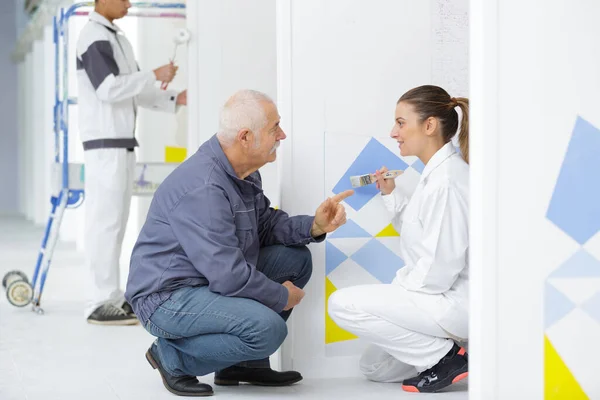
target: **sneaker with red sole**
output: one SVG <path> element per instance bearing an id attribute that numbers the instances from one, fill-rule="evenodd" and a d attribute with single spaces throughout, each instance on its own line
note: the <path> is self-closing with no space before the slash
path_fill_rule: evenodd
<path id="1" fill-rule="evenodd" d="M 453 348 L 437 364 L 431 368 L 422 372 L 416 377 L 404 380 L 402 386 L 403 390 L 410 392 L 431 393 L 436 392 L 464 379 L 468 376 L 468 355 L 465 349 L 454 344 Z"/>

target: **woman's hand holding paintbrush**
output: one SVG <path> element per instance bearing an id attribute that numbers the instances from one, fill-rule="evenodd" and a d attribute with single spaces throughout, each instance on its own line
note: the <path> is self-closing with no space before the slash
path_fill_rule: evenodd
<path id="1" fill-rule="evenodd" d="M 384 166 L 375 172 L 376 184 L 377 189 L 379 189 L 383 195 L 387 195 L 391 193 L 395 188 L 395 179 L 391 178 L 386 179 L 385 175 L 389 170 Z"/>
<path id="2" fill-rule="evenodd" d="M 376 182 L 376 187 L 385 195 L 391 193 L 395 187 L 395 183 L 394 179 L 404 172 L 401 170 L 393 170 L 389 171 L 384 165 L 381 169 L 376 171 L 375 174 L 369 174 L 350 177 L 352 187 L 359 187 L 369 185 Z"/>

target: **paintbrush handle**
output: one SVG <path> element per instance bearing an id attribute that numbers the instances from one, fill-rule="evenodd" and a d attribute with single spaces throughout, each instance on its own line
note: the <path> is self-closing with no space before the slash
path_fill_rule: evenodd
<path id="1" fill-rule="evenodd" d="M 351 176 L 350 179 L 352 187 L 359 187 L 369 185 L 375 183 L 377 179 L 375 174 L 364 174 L 366 175 Z M 392 179 L 398 176 L 404 172 L 401 170 L 392 170 L 384 172 L 383 176 L 384 179 Z"/>
<path id="2" fill-rule="evenodd" d="M 384 179 L 388 179 L 395 178 L 403 173 L 403 171 L 401 170 L 390 170 L 383 174 Z"/>

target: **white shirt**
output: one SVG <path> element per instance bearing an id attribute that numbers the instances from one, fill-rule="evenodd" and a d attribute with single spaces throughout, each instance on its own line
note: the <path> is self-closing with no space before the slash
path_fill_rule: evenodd
<path id="1" fill-rule="evenodd" d="M 417 297 L 418 306 L 433 316 L 440 325 L 449 332 L 461 338 L 468 337 L 468 259 L 469 237 L 468 233 L 469 219 L 469 166 L 456 151 L 452 143 L 447 143 L 430 159 L 421 176 L 418 186 L 410 197 L 402 192 L 402 188 L 398 186 L 391 194 L 382 196 L 384 202 L 389 211 L 395 214 L 392 223 L 400 234 L 401 254 L 406 266 L 398 270 L 393 283 L 403 286 L 406 290 L 424 294 Z"/>

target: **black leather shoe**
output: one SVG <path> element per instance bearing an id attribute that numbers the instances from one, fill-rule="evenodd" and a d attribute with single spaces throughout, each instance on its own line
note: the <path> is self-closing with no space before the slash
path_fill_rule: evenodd
<path id="1" fill-rule="evenodd" d="M 216 372 L 214 381 L 215 385 L 226 386 L 238 385 L 242 382 L 260 386 L 287 386 L 301 381 L 303 378 L 299 372 L 293 371 L 289 371 L 281 372 L 275 371 L 270 368 L 248 368 L 235 366 L 231 366 L 223 370 Z"/>
<path id="2" fill-rule="evenodd" d="M 161 375 L 165 388 L 172 393 L 181 396 L 211 396 L 214 394 L 211 385 L 200 383 L 195 376 L 174 376 L 165 371 L 161 364 L 157 354 L 155 345 L 153 344 L 146 353 L 146 358 L 150 364 L 154 369 L 158 369 Z"/>

